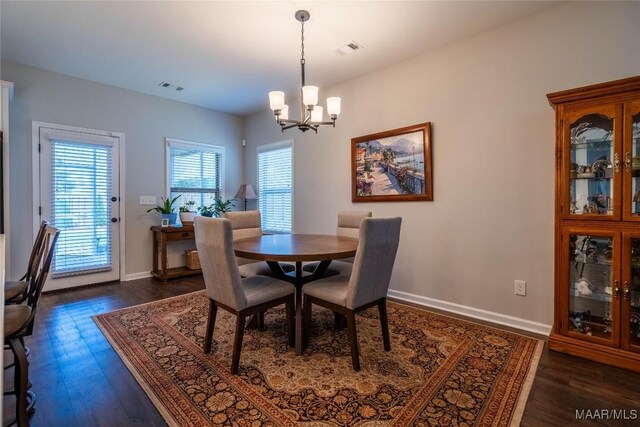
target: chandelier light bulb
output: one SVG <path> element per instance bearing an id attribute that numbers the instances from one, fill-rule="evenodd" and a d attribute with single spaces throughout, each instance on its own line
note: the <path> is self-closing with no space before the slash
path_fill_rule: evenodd
<path id="1" fill-rule="evenodd" d="M 330 97 L 328 98 L 327 99 L 327 113 L 331 116 L 337 116 L 340 114 L 341 110 L 341 98 L 339 97 Z"/>
<path id="2" fill-rule="evenodd" d="M 278 110 L 282 110 L 285 104 L 284 97 L 285 95 L 283 91 L 270 91 L 269 94 L 270 108 L 274 111 Z"/>
<path id="3" fill-rule="evenodd" d="M 323 121 L 323 107 L 321 106 L 315 106 L 311 113 L 311 117 L 310 121 L 312 122 L 319 123 Z"/>
<path id="4" fill-rule="evenodd" d="M 303 96 L 303 104 L 308 107 L 309 106 L 315 106 L 318 102 L 318 86 L 305 86 L 302 88 Z"/>
<path id="5" fill-rule="evenodd" d="M 282 120 L 286 120 L 290 117 L 288 116 L 289 110 L 289 106 L 285 104 L 284 104 L 282 108 L 281 107 L 280 119 Z"/>

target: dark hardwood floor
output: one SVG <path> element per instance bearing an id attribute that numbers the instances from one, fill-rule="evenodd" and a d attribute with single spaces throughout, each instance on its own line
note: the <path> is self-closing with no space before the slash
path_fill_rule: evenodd
<path id="1" fill-rule="evenodd" d="M 151 279 L 93 286 L 46 294 L 41 298 L 33 336 L 26 339 L 26 344 L 31 348 L 30 363 L 30 379 L 37 397 L 36 409 L 31 418 L 31 426 L 124 426 L 128 425 L 157 426 L 166 425 L 153 405 L 92 320 L 91 316 L 129 306 L 190 292 L 205 288 L 201 278 L 195 277 L 164 283 Z M 576 410 L 616 409 L 637 412 L 640 418 L 640 375 L 544 349 L 522 422 L 523 426 L 613 425 L 640 425 L 638 420 L 619 421 L 605 420 L 577 421 Z M 12 397 L 4 397 L 4 425 L 12 416 L 14 401 Z M 12 373 L 9 369 L 5 373 L 5 389 L 12 389 Z M 5 359 L 11 357 L 9 352 L 5 352 Z"/>

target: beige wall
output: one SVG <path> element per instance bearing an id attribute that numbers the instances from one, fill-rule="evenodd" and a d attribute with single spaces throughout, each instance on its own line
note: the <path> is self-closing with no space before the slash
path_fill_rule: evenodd
<path id="1" fill-rule="evenodd" d="M 160 223 L 158 214 L 146 214 L 147 206 L 139 206 L 139 196 L 146 195 L 165 196 L 165 137 L 169 137 L 226 146 L 226 197 L 232 197 L 240 184 L 243 170 L 238 166 L 242 163 L 241 143 L 243 130 L 243 119 L 236 116 L 186 104 L 13 63 L 3 61 L 0 68 L 1 78 L 15 83 L 14 99 L 10 104 L 11 148 L 10 152 L 11 194 L 11 276 L 18 277 L 24 272 L 29 254 L 32 225 L 32 202 L 31 131 L 32 121 L 38 121 L 125 133 L 126 217 L 126 274 L 148 273 L 152 266 L 151 249 L 152 239 L 149 227 Z M 177 249 L 171 258 L 174 265 L 182 264 L 181 254 Z"/>
<path id="2" fill-rule="evenodd" d="M 549 92 L 640 74 L 639 25 L 640 3 L 577 3 L 562 5 L 424 55 L 360 77 L 331 88 L 321 88 L 321 97 L 342 96 L 343 110 L 335 129 L 322 128 L 317 135 L 291 131 L 281 134 L 269 110 L 249 117 L 246 124 L 245 178 L 256 185 L 256 146 L 295 137 L 295 232 L 334 232 L 338 209 L 371 209 L 375 217 L 403 216 L 403 227 L 400 248 L 391 285 L 393 290 L 551 325 L 553 296 L 554 115 L 544 95 Z M 350 138 L 418 123 L 432 121 L 434 154 L 434 202 L 352 204 L 350 193 Z M 513 295 L 514 278 L 528 281 L 527 297 Z M 313 82 L 313 66 L 308 69 L 308 82 Z"/>

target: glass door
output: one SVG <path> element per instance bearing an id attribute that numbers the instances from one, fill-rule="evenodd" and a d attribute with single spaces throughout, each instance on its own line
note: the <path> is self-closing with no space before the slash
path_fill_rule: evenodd
<path id="1" fill-rule="evenodd" d="M 619 197 L 620 199 L 622 161 L 620 157 L 621 134 L 620 129 L 621 105 L 609 105 L 604 107 L 569 110 L 564 117 L 564 140 L 568 147 L 564 151 L 568 153 L 563 161 L 564 165 L 565 187 L 564 192 L 565 196 L 562 207 L 563 217 L 603 220 L 621 219 Z"/>
<path id="2" fill-rule="evenodd" d="M 625 145 L 624 149 L 625 191 L 624 214 L 625 220 L 640 221 L 640 101 L 625 104 Z"/>
<path id="3" fill-rule="evenodd" d="M 619 260 L 619 233 L 602 230 L 595 231 L 591 228 L 587 231 L 576 227 L 565 231 L 562 237 L 564 257 L 565 291 L 567 302 L 563 308 L 563 334 L 612 346 L 619 346 L 619 312 L 620 284 L 618 258 Z"/>
<path id="4" fill-rule="evenodd" d="M 120 278 L 119 259 L 119 138 L 67 130 L 51 129 L 40 127 L 40 205 L 41 219 L 46 220 L 61 230 L 45 290 L 50 290 L 117 280 Z"/>
<path id="5" fill-rule="evenodd" d="M 623 264 L 622 287 L 622 317 L 621 321 L 622 329 L 622 348 L 640 353 L 640 233 L 631 234 L 625 233 L 624 240 L 622 266 Z"/>

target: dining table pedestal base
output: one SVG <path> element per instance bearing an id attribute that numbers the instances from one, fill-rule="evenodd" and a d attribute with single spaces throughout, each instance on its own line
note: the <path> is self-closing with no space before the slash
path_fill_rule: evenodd
<path id="1" fill-rule="evenodd" d="M 323 260 L 318 265 L 314 272 L 310 274 L 302 270 L 302 262 L 295 262 L 295 271 L 285 273 L 278 262 L 272 261 L 266 261 L 273 273 L 275 278 L 286 281 L 293 284 L 296 288 L 295 299 L 295 347 L 296 355 L 301 355 L 303 350 L 302 342 L 303 330 L 302 295 L 302 287 L 307 283 L 323 278 L 326 271 L 332 260 Z"/>

